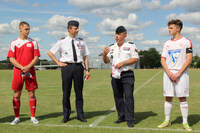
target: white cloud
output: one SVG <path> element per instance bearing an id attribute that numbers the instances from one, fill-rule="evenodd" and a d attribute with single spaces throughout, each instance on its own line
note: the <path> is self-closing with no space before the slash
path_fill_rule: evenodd
<path id="1" fill-rule="evenodd" d="M 132 13 L 128 15 L 128 18 L 120 18 L 116 19 L 106 18 L 99 24 L 98 24 L 97 28 L 98 27 L 102 34 L 109 35 L 113 35 L 116 28 L 121 25 L 125 26 L 127 28 L 128 32 L 135 32 L 145 27 L 150 25 L 151 24 L 153 23 L 150 21 L 148 21 L 144 23 L 139 23 L 137 19 L 137 15 L 133 13 Z"/>
<path id="2" fill-rule="evenodd" d="M 59 38 L 65 36 L 66 36 L 67 32 L 67 25 L 68 21 L 74 19 L 72 20 L 76 20 L 79 21 L 80 27 L 79 25 L 80 29 L 81 29 L 83 25 L 87 24 L 89 22 L 85 19 L 83 19 L 69 16 L 67 17 L 59 15 L 55 15 L 51 17 L 47 22 L 44 27 L 48 29 L 49 30 L 48 34 L 54 36 L 54 37 Z M 80 36 L 85 36 L 89 34 L 89 33 L 83 30 L 80 30 L 79 33 Z"/>
<path id="3" fill-rule="evenodd" d="M 40 28 L 38 27 L 34 27 L 30 30 L 33 32 L 39 32 L 40 30 Z"/>
<path id="4" fill-rule="evenodd" d="M 180 19 L 184 21 L 186 21 L 192 24 L 199 25 L 200 25 L 200 12 L 193 12 L 189 13 L 183 13 L 178 15 L 176 14 L 171 14 L 166 17 L 168 20 L 173 19 L 175 18 Z"/>
<path id="5" fill-rule="evenodd" d="M 137 40 L 142 41 L 140 40 L 144 40 L 144 34 L 142 33 L 133 33 L 135 32 L 131 33 L 133 32 L 128 32 L 127 40 L 133 41 Z"/>
<path id="6" fill-rule="evenodd" d="M 36 7 L 36 8 L 40 7 L 40 4 L 38 3 L 34 3 L 33 2 L 32 7 Z"/>
<path id="7" fill-rule="evenodd" d="M 160 43 L 160 41 L 158 40 L 144 40 L 146 41 L 142 41 L 141 44 L 146 45 L 159 45 Z"/>
<path id="8" fill-rule="evenodd" d="M 95 43 L 99 41 L 100 39 L 100 37 L 98 36 L 94 36 L 96 37 L 88 37 L 87 40 L 88 43 Z"/>
<path id="9" fill-rule="evenodd" d="M 5 2 L 14 3 L 12 2 L 17 3 L 24 3 L 28 1 L 24 0 L 2 0 Z"/>
<path id="10" fill-rule="evenodd" d="M 174 0 L 170 1 L 170 3 L 162 7 L 165 9 L 172 9 L 176 7 L 178 7 L 188 11 L 200 11 L 200 7 L 199 0 Z"/>
<path id="11" fill-rule="evenodd" d="M 133 12 L 139 10 L 143 7 L 141 0 L 101 0 L 97 1 L 93 0 L 68 0 L 68 3 L 77 7 L 81 10 L 84 11 L 95 14 L 95 15 L 105 17 L 103 18 L 108 17 L 114 18 L 119 17 L 126 17 L 128 13 Z"/>
<path id="12" fill-rule="evenodd" d="M 185 27 L 187 26 L 183 27 L 181 34 L 184 34 L 182 35 L 194 41 L 199 42 L 200 42 L 200 28 L 194 27 Z M 168 30 L 167 26 L 166 28 L 160 28 L 159 33 L 158 31 L 159 35 L 164 36 L 169 36 Z"/>
<path id="13" fill-rule="evenodd" d="M 32 37 L 32 39 L 37 40 L 35 41 L 40 42 L 41 40 L 41 38 L 37 37 Z"/>
<path id="14" fill-rule="evenodd" d="M 4 24 L 0 24 L 0 34 L 1 36 L 9 34 L 14 34 L 18 32 L 18 26 L 20 22 L 20 20 L 12 20 L 10 24 L 6 23 Z"/>
<path id="15" fill-rule="evenodd" d="M 145 4 L 147 8 L 147 9 L 152 10 L 156 10 L 161 8 L 160 1 L 161 0 L 153 0 L 150 2 L 146 2 Z"/>

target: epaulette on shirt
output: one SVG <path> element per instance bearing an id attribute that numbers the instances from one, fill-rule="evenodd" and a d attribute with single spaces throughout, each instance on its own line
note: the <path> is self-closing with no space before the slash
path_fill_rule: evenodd
<path id="1" fill-rule="evenodd" d="M 59 39 L 61 40 L 66 39 L 64 38 L 66 37 L 62 37 L 62 38 Z"/>
<path id="2" fill-rule="evenodd" d="M 113 44 L 108 45 L 111 46 L 115 44 Z"/>
<path id="3" fill-rule="evenodd" d="M 77 39 L 82 41 L 84 39 L 82 38 L 78 37 L 80 38 L 77 38 Z"/>
<path id="4" fill-rule="evenodd" d="M 130 44 L 134 44 L 134 42 L 127 42 Z"/>

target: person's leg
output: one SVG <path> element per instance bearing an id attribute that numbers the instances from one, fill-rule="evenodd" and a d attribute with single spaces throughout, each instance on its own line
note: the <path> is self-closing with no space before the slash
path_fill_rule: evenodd
<path id="1" fill-rule="evenodd" d="M 69 118 L 71 113 L 71 109 L 70 98 L 72 83 L 72 72 L 73 68 L 71 64 L 69 64 L 65 67 L 62 67 L 61 70 L 62 80 L 62 84 L 63 98 L 62 102 L 63 106 L 63 113 L 64 117 L 62 121 L 62 122 L 66 123 L 65 122 L 69 121 Z"/>
<path id="2" fill-rule="evenodd" d="M 86 121 L 84 117 L 83 104 L 83 86 L 84 82 L 83 79 L 84 73 L 84 69 L 82 65 L 83 64 L 73 64 L 74 67 L 72 68 L 74 69 L 73 72 L 74 87 L 76 98 L 76 105 L 77 115 L 77 119 L 78 119 L 83 122 L 86 122 L 87 120 Z"/>
<path id="3" fill-rule="evenodd" d="M 170 120 L 171 113 L 172 109 L 172 103 L 173 97 L 166 97 L 165 100 L 164 109 L 165 117 L 165 121 L 169 122 Z"/>
<path id="4" fill-rule="evenodd" d="M 123 88 L 125 105 L 124 107 L 125 111 L 125 120 L 127 121 L 127 125 L 130 127 L 133 127 L 134 125 L 134 98 L 133 94 L 134 84 L 134 76 L 133 72 L 125 72 L 121 74 L 122 85 L 123 87 L 121 88 Z"/>
<path id="5" fill-rule="evenodd" d="M 114 122 L 116 123 L 119 123 L 124 121 L 125 120 L 125 116 L 124 103 L 123 93 L 121 81 L 122 80 L 118 79 L 112 78 L 111 82 L 113 90 L 115 103 L 116 108 L 118 115 L 118 120 Z"/>
<path id="6" fill-rule="evenodd" d="M 20 102 L 21 92 L 23 91 L 19 90 L 21 91 L 14 91 L 13 102 L 13 107 L 16 119 L 17 118 L 21 117 L 20 116 Z"/>
<path id="7" fill-rule="evenodd" d="M 180 104 L 181 114 L 182 112 L 183 124 L 184 124 L 188 123 L 188 119 L 187 121 L 188 117 L 188 104 L 186 100 L 186 97 L 179 97 Z"/>
<path id="8" fill-rule="evenodd" d="M 12 85 L 12 89 L 14 92 L 13 101 L 12 99 L 13 105 L 13 111 L 14 109 L 15 118 L 11 123 L 11 125 L 15 125 L 20 122 L 20 99 L 22 91 L 23 86 L 23 82 L 24 82 L 21 77 L 21 71 L 17 70 L 19 69 L 14 69 L 13 76 Z"/>

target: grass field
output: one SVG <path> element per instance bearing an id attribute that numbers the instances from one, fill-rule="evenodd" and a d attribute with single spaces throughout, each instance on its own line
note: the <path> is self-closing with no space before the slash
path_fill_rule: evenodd
<path id="1" fill-rule="evenodd" d="M 37 125 L 33 125 L 29 119 L 30 114 L 28 102 L 28 95 L 24 89 L 21 99 L 21 123 L 12 127 L 9 123 L 14 119 L 13 113 L 12 102 L 13 92 L 11 91 L 12 71 L 10 70 L 6 70 L 0 71 L 0 102 L 1 100 L 0 109 L 0 133 L 47 133 L 74 133 L 78 132 L 83 133 L 127 133 L 131 132 L 133 133 L 140 132 L 144 133 L 179 132 L 185 132 L 182 128 L 182 121 L 179 104 L 177 98 L 174 99 L 172 114 L 171 118 L 173 126 L 158 130 L 157 125 L 161 123 L 164 119 L 163 107 L 164 99 L 162 95 L 162 78 L 163 72 L 159 69 L 153 70 L 135 70 L 135 75 L 136 79 L 135 86 L 135 117 L 136 123 L 134 128 L 128 128 L 126 123 L 116 124 L 112 123 L 117 119 L 116 111 L 111 110 L 114 106 L 113 94 L 110 83 L 110 70 L 91 70 L 91 79 L 85 82 L 84 87 L 84 106 L 85 116 L 89 122 L 85 123 L 82 123 L 76 119 L 74 89 L 72 92 L 71 99 L 72 111 L 71 118 L 72 120 L 65 124 L 61 123 L 62 117 L 62 103 L 61 78 L 59 70 L 43 71 L 37 71 L 37 77 L 39 88 L 36 92 L 37 100 L 37 107 L 36 116 L 41 123 Z M 200 80 L 199 76 L 200 72 L 199 70 L 190 70 L 190 96 L 188 100 L 189 104 L 189 122 L 194 132 L 200 132 L 200 107 L 199 109 L 200 102 L 199 98 L 200 90 L 199 91 Z M 95 126 L 90 127 L 91 123 Z"/>

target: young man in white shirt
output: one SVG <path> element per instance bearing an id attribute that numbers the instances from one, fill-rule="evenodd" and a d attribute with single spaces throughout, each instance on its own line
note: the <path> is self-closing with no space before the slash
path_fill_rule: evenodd
<path id="1" fill-rule="evenodd" d="M 171 125 L 170 121 L 170 117 L 172 108 L 172 102 L 174 95 L 174 91 L 179 99 L 180 103 L 180 107 L 183 119 L 183 126 L 185 130 L 190 131 L 192 130 L 188 123 L 187 119 L 188 117 L 188 104 L 185 98 L 189 96 L 189 79 L 188 68 L 192 61 L 192 42 L 181 35 L 180 33 L 182 29 L 183 25 L 181 21 L 182 20 L 175 19 L 177 20 L 172 20 L 168 22 L 168 27 L 169 33 L 172 37 L 172 39 L 167 41 L 164 45 L 163 50 L 161 57 L 161 63 L 164 70 L 164 75 L 163 80 L 164 91 L 163 91 L 165 98 L 164 110 L 165 114 L 165 121 L 159 125 L 157 126 L 160 128 L 166 127 Z"/>

